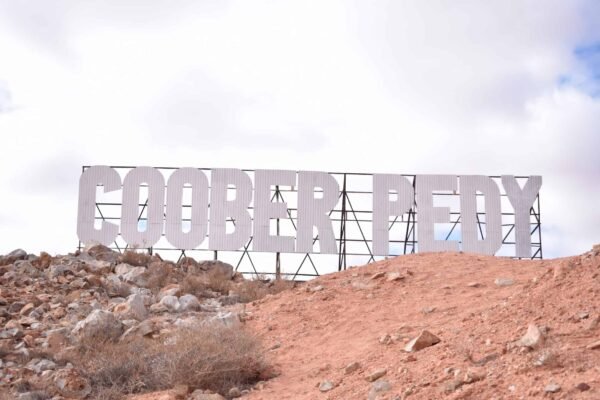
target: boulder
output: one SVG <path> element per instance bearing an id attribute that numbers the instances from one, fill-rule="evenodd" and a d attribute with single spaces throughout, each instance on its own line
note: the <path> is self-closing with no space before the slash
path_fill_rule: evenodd
<path id="1" fill-rule="evenodd" d="M 199 310 L 201 305 L 197 297 L 191 294 L 187 294 L 179 298 L 179 302 L 181 307 L 181 311 L 195 311 Z"/>
<path id="2" fill-rule="evenodd" d="M 176 284 L 168 284 L 168 285 L 164 287 L 160 290 L 158 294 L 158 298 L 159 300 L 166 296 L 170 295 L 172 296 L 176 296 L 180 295 L 181 291 L 180 285 Z"/>
<path id="3" fill-rule="evenodd" d="M 101 261 L 106 261 L 112 263 L 116 263 L 120 255 L 120 254 L 101 244 L 91 244 L 84 249 L 84 252 L 88 254 L 95 259 Z"/>
<path id="4" fill-rule="evenodd" d="M 50 279 L 65 275 L 66 273 L 74 274 L 74 271 L 68 266 L 60 264 L 54 264 L 49 267 L 47 274 Z"/>
<path id="5" fill-rule="evenodd" d="M 208 324 L 214 323 L 221 324 L 227 327 L 233 327 L 238 325 L 241 323 L 239 315 L 237 313 L 229 312 L 219 312 L 218 314 L 206 320 Z"/>
<path id="6" fill-rule="evenodd" d="M 121 320 L 126 319 L 133 319 L 141 321 L 147 318 L 148 312 L 145 306 L 143 296 L 139 294 L 131 294 L 124 303 L 121 303 L 116 306 L 113 311 Z"/>
<path id="7" fill-rule="evenodd" d="M 147 274 L 145 274 L 147 268 L 143 267 L 132 267 L 126 274 L 121 275 L 121 279 L 126 282 L 134 285 L 142 287 L 146 287 L 148 283 Z"/>
<path id="8" fill-rule="evenodd" d="M 102 310 L 94 310 L 83 320 L 78 322 L 72 331 L 72 334 L 80 340 L 98 340 L 102 341 L 107 340 L 117 340 L 123 332 L 123 324 L 111 312 Z"/>
<path id="9" fill-rule="evenodd" d="M 131 295 L 131 287 L 127 283 L 123 282 L 115 275 L 110 274 L 102 282 L 102 284 L 107 293 L 109 297 L 125 297 Z"/>
<path id="10" fill-rule="evenodd" d="M 13 263 L 14 261 L 21 260 L 25 260 L 28 256 L 27 252 L 22 249 L 19 248 L 12 251 L 4 256 L 4 259 L 6 263 Z"/>
<path id="11" fill-rule="evenodd" d="M 180 310 L 181 306 L 180 302 L 176 296 L 167 295 L 162 298 L 159 303 L 160 304 L 166 308 L 169 312 L 177 312 Z"/>
<path id="12" fill-rule="evenodd" d="M 113 265 L 110 261 L 98 260 L 93 259 L 91 260 L 83 261 L 83 266 L 85 270 L 93 274 L 107 274 L 112 272 L 112 265 Z"/>

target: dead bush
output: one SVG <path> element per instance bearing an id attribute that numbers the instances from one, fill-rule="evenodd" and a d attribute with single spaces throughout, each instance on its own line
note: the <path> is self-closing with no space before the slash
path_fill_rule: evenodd
<path id="1" fill-rule="evenodd" d="M 149 264 L 146 272 L 147 278 L 147 288 L 151 290 L 155 293 L 157 293 L 165 286 L 172 282 L 177 280 L 176 276 L 177 272 L 175 268 L 173 263 L 167 262 L 156 261 Z"/>
<path id="2" fill-rule="evenodd" d="M 232 284 L 231 277 L 221 269 L 215 269 L 210 270 L 206 272 L 206 279 L 208 288 L 216 292 L 223 294 L 228 294 L 230 289 L 232 288 Z"/>
<path id="3" fill-rule="evenodd" d="M 258 300 L 269 294 L 276 294 L 295 287 L 295 282 L 290 280 L 282 279 L 278 279 L 271 281 L 263 279 L 259 276 L 257 279 L 249 280 L 245 280 L 239 283 L 236 291 L 240 298 L 240 302 L 247 303 Z"/>
<path id="4" fill-rule="evenodd" d="M 208 286 L 206 282 L 202 277 L 192 274 L 188 273 L 183 280 L 181 286 L 181 290 L 183 294 L 191 294 L 199 298 L 203 298 Z"/>
<path id="5" fill-rule="evenodd" d="M 95 347 L 82 347 L 72 362 L 81 369 L 93 388 L 93 398 L 117 399 L 119 395 L 169 389 L 178 384 L 188 385 L 192 389 L 208 389 L 225 395 L 232 386 L 243 388 L 258 381 L 262 372 L 267 370 L 258 341 L 240 328 L 210 327 L 179 330 L 162 342 L 141 337 L 134 337 L 127 341 L 118 343 L 104 343 Z"/>
<path id="6" fill-rule="evenodd" d="M 133 266 L 146 266 L 150 262 L 151 256 L 144 252 L 137 252 L 133 250 L 126 250 L 119 258 L 119 262 L 126 263 Z"/>

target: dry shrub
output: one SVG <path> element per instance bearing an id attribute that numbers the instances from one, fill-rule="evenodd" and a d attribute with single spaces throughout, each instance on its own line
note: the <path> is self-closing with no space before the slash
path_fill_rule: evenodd
<path id="1" fill-rule="evenodd" d="M 266 281 L 260 277 L 253 280 L 245 280 L 241 282 L 236 290 L 237 293 L 240 297 L 240 302 L 246 303 L 258 300 L 269 294 L 276 294 L 295 287 L 295 282 L 290 280 L 282 279 L 277 279 L 273 281 Z"/>
<path id="2" fill-rule="evenodd" d="M 147 288 L 151 290 L 156 293 L 173 280 L 176 273 L 175 271 L 174 264 L 170 262 L 165 262 L 157 261 L 149 264 L 146 272 L 147 276 Z"/>
<path id="3" fill-rule="evenodd" d="M 126 250 L 119 258 L 119 262 L 126 263 L 133 266 L 145 266 L 151 261 L 151 257 L 148 253 L 138 252 L 130 250 Z"/>
<path id="4" fill-rule="evenodd" d="M 232 387 L 245 387 L 258 381 L 262 373 L 267 370 L 258 341 L 240 328 L 210 326 L 202 328 L 178 330 L 163 343 L 141 337 L 135 337 L 126 342 L 114 343 L 105 343 L 96 347 L 82 347 L 73 363 L 81 369 L 92 385 L 94 398 L 117 399 L 121 395 L 169 389 L 178 384 L 188 385 L 192 389 L 207 389 L 224 394 Z"/>
<path id="5" fill-rule="evenodd" d="M 183 294 L 191 294 L 199 298 L 204 297 L 207 288 L 207 284 L 205 280 L 201 277 L 193 274 L 188 273 L 184 278 L 181 285 L 181 290 Z"/>
<path id="6" fill-rule="evenodd" d="M 230 276 L 220 269 L 216 268 L 210 270 L 206 272 L 206 280 L 208 288 L 216 292 L 223 294 L 228 294 L 230 289 L 232 288 L 232 282 Z"/>
<path id="7" fill-rule="evenodd" d="M 229 275 L 222 270 L 217 268 L 215 268 L 201 273 L 196 273 L 188 272 L 182 281 L 181 287 L 183 293 L 187 293 L 195 295 L 197 297 L 205 297 L 207 290 L 227 295 L 233 287 L 233 283 Z"/>

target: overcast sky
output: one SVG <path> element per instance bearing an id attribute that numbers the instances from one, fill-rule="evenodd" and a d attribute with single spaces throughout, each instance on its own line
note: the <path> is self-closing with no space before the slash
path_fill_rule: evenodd
<path id="1" fill-rule="evenodd" d="M 583 252 L 600 241 L 600 8 L 598 0 L 476 1 L 176 1 L 22 1 L 0 0 L 0 255 L 18 247 L 34 252 L 65 253 L 77 244 L 76 225 L 78 181 L 82 164 L 260 168 L 357 172 L 543 175 L 544 182 L 541 190 L 544 256 L 561 256 Z"/>

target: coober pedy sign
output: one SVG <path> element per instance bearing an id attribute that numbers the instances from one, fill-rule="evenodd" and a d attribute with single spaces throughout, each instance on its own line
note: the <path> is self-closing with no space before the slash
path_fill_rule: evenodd
<path id="1" fill-rule="evenodd" d="M 203 245 L 206 250 L 231 251 L 250 247 L 255 252 L 339 254 L 340 238 L 336 236 L 331 216 L 346 187 L 345 173 L 342 193 L 334 174 L 314 171 L 256 170 L 250 175 L 243 169 L 210 169 L 184 168 L 172 169 L 167 181 L 160 169 L 149 167 L 130 167 L 123 179 L 116 168 L 105 166 L 85 167 L 80 179 L 77 234 L 82 243 L 97 242 L 110 246 L 119 235 L 130 246 L 153 247 L 163 236 L 174 249 L 189 250 Z M 369 174 L 370 186 L 366 192 L 370 197 L 370 253 L 379 256 L 390 256 L 390 221 L 411 212 L 418 214 L 417 247 L 419 252 L 442 251 L 462 251 L 493 255 L 503 246 L 503 223 L 502 198 L 507 199 L 511 206 L 514 252 L 513 257 L 530 258 L 532 253 L 530 212 L 538 196 L 542 181 L 540 176 L 525 177 L 520 184 L 515 176 L 505 175 L 495 178 L 479 175 L 412 175 L 412 181 L 405 175 L 391 174 Z M 452 223 L 450 207 L 434 205 L 435 193 L 455 194 L 460 211 L 460 238 L 453 240 L 436 238 L 435 225 Z M 120 224 L 103 220 L 97 225 L 97 186 L 102 186 L 104 193 L 122 190 Z M 291 216 L 290 209 L 285 201 L 274 201 L 273 189 L 288 186 L 295 195 L 295 236 L 273 231 L 271 222 Z M 140 225 L 140 187 L 147 189 L 146 224 Z M 191 191 L 190 212 L 187 227 L 182 217 L 185 190 Z M 481 219 L 485 220 L 485 238 L 481 228 Z M 234 223 L 233 229 L 227 229 L 228 221 Z M 313 248 L 318 239 L 319 251 Z"/>

